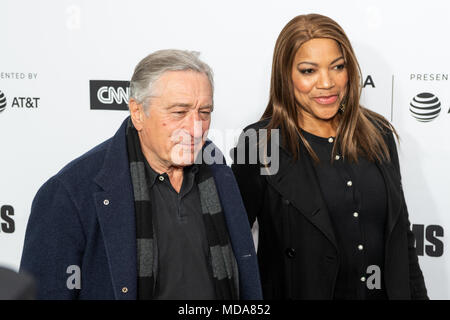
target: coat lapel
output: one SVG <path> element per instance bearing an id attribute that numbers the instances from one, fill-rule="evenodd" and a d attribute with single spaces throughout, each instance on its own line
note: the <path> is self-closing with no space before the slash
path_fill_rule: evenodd
<path id="1" fill-rule="evenodd" d="M 250 227 L 238 187 L 231 169 L 225 165 L 214 164 L 210 166 L 212 171 L 223 210 L 228 232 L 235 257 L 238 266 L 239 278 L 239 298 L 244 300 L 253 299 L 262 299 L 262 292 L 256 254 Z"/>
<path id="2" fill-rule="evenodd" d="M 381 172 L 384 179 L 387 193 L 388 210 L 387 217 L 385 232 L 385 238 L 387 242 L 392 231 L 400 215 L 401 211 L 402 197 L 400 188 L 394 186 L 400 185 L 399 177 L 396 172 L 396 171 L 392 164 L 382 163 L 381 164 L 377 162 L 377 166 Z M 398 176 L 398 180 L 394 177 Z"/>
<path id="3" fill-rule="evenodd" d="M 284 148 L 280 148 L 280 165 L 277 175 L 266 176 L 269 184 L 273 186 L 282 196 L 286 200 L 291 204 L 324 234 L 333 245 L 337 248 L 337 244 L 331 221 L 325 202 L 322 197 L 320 188 L 313 165 L 307 153 L 302 148 L 299 160 L 295 163 L 290 154 Z"/>
<path id="4" fill-rule="evenodd" d="M 94 194 L 95 203 L 99 222 L 104 241 L 111 274 L 111 278 L 114 290 L 115 299 L 136 299 L 137 295 L 137 264 L 135 214 L 133 196 L 128 159 L 126 141 L 126 132 L 127 118 L 110 142 L 105 158 L 103 166 L 101 170 L 94 181 L 104 190 Z"/>

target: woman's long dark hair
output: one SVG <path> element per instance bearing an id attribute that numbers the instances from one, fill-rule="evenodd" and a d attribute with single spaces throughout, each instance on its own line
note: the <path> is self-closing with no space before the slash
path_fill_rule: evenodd
<path id="1" fill-rule="evenodd" d="M 359 65 L 350 42 L 344 31 L 335 21 L 328 17 L 316 14 L 295 16 L 282 30 L 277 40 L 274 50 L 269 103 L 261 119 L 270 119 L 267 127 L 270 140 L 270 129 L 280 129 L 283 140 L 283 144 L 296 160 L 299 156 L 300 148 L 298 137 L 300 138 L 314 160 L 318 161 L 318 158 L 302 134 L 299 125 L 299 120 L 302 115 L 296 102 L 292 80 L 292 68 L 295 55 L 303 43 L 309 40 L 317 38 L 326 38 L 335 40 L 339 45 L 343 54 L 348 74 L 348 83 L 347 94 L 345 98 L 345 111 L 337 114 L 339 124 L 337 128 L 335 148 L 333 150 L 333 158 L 338 151 L 350 161 L 357 161 L 359 155 L 364 155 L 369 161 L 390 161 L 390 154 L 382 133 L 387 130 L 396 133 L 391 124 L 382 116 L 361 106 L 360 102 L 361 90 L 361 73 Z"/>

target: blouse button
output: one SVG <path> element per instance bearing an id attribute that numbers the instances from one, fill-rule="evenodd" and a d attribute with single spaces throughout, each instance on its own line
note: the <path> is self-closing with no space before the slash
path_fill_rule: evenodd
<path id="1" fill-rule="evenodd" d="M 291 257 L 291 259 L 295 257 L 296 253 L 296 250 L 293 248 L 290 248 L 286 249 L 286 254 L 290 259 Z"/>
<path id="2" fill-rule="evenodd" d="M 108 199 L 105 199 L 103 203 L 105 206 L 108 206 L 110 202 L 109 201 Z"/>
<path id="3" fill-rule="evenodd" d="M 123 287 L 122 290 L 122 291 L 124 294 L 128 293 L 128 288 L 127 287 Z"/>
<path id="4" fill-rule="evenodd" d="M 352 185 L 352 181 L 348 181 L 347 184 L 348 187 L 351 187 Z"/>
<path id="5" fill-rule="evenodd" d="M 333 143 L 334 140 L 331 136 L 328 140 L 329 143 Z"/>
<path id="6" fill-rule="evenodd" d="M 340 160 L 340 156 L 338 155 L 336 155 L 335 158 L 335 160 Z"/>
<path id="7" fill-rule="evenodd" d="M 358 250 L 362 251 L 364 247 L 362 246 L 364 245 L 358 245 Z"/>
<path id="8" fill-rule="evenodd" d="M 162 181 L 164 181 L 164 177 L 163 176 L 159 176 L 159 180 Z"/>
<path id="9" fill-rule="evenodd" d="M 359 213 L 358 212 L 354 212 L 353 215 L 356 219 L 357 218 L 359 217 Z"/>

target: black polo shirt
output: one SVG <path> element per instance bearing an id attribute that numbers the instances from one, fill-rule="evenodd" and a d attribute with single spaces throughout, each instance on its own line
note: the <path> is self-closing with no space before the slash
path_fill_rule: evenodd
<path id="1" fill-rule="evenodd" d="M 339 270 L 334 293 L 335 299 L 387 299 L 384 284 L 384 248 L 385 242 L 384 235 L 387 212 L 387 192 L 383 177 L 376 164 L 362 157 L 358 158 L 358 163 L 349 163 L 339 154 L 331 161 L 334 137 L 324 138 L 302 131 L 304 136 L 320 160 L 319 164 L 315 164 L 315 169 L 323 197 L 328 209 L 339 248 Z M 380 281 L 381 289 L 374 288 L 375 280 L 372 276 L 378 266 L 381 273 Z"/>
<path id="2" fill-rule="evenodd" d="M 200 201 L 199 191 L 195 179 L 198 168 L 196 164 L 183 168 L 183 182 L 179 193 L 173 188 L 166 173 L 159 174 L 152 169 L 146 161 L 146 168 L 149 178 L 149 189 L 152 208 L 156 246 L 156 267 L 154 299 L 171 300 L 180 300 L 215 299 L 214 285 L 210 263 L 209 247 L 207 241 Z"/>

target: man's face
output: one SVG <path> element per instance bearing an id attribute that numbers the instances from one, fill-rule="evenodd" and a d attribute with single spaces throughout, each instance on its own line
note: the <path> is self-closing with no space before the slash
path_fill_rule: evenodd
<path id="1" fill-rule="evenodd" d="M 154 83 L 152 96 L 149 101 L 148 116 L 143 114 L 140 123 L 136 128 L 139 133 L 142 149 L 146 157 L 150 156 L 152 162 L 156 162 L 166 168 L 187 166 L 193 163 L 204 142 L 204 134 L 209 128 L 213 102 L 212 89 L 206 74 L 193 71 L 170 71 L 165 73 Z"/>

